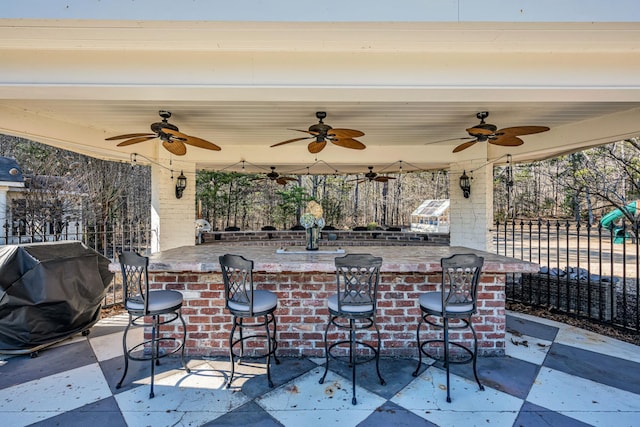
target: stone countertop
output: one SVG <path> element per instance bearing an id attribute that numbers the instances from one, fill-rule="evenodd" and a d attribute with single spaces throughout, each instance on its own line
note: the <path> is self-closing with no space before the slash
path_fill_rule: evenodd
<path id="1" fill-rule="evenodd" d="M 345 254 L 329 253 L 336 248 L 320 248 L 319 254 L 314 251 L 300 253 L 300 247 L 286 248 L 292 253 L 277 253 L 279 247 L 269 246 L 251 246 L 226 244 L 186 246 L 155 253 L 150 256 L 149 272 L 168 271 L 220 272 L 218 257 L 227 253 L 238 254 L 254 261 L 254 270 L 270 272 L 335 272 L 334 258 Z M 534 273 L 539 271 L 539 265 L 537 264 L 495 254 L 463 247 L 435 246 L 361 246 L 359 247 L 344 247 L 345 253 L 369 253 L 383 258 L 381 272 L 427 272 L 440 271 L 440 259 L 458 253 L 474 253 L 485 258 L 483 271 L 498 273 Z"/>

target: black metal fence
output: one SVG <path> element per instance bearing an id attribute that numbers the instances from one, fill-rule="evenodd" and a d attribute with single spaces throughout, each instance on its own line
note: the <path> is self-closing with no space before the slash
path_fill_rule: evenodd
<path id="1" fill-rule="evenodd" d="M 497 222 L 494 237 L 497 253 L 539 264 L 541 268 L 537 274 L 513 274 L 507 279 L 506 300 L 558 311 L 612 325 L 630 331 L 640 332 L 640 308 L 637 296 L 640 292 L 639 262 L 640 248 L 638 241 L 638 223 L 607 228 L 577 222 L 552 220 L 515 220 L 502 223 Z"/>
<path id="2" fill-rule="evenodd" d="M 99 223 L 86 221 L 80 222 L 67 221 L 63 223 L 34 221 L 20 219 L 4 223 L 3 228 L 4 233 L 0 237 L 0 245 L 46 242 L 69 240 L 81 241 L 85 244 L 113 261 L 117 253 L 124 250 L 135 251 L 142 254 L 149 254 L 151 246 L 151 235 L 152 231 L 149 222 L 133 221 L 113 223 L 107 222 Z M 104 308 L 123 303 L 122 286 L 120 274 L 116 274 L 112 283 L 107 290 L 103 304 Z"/>
<path id="3" fill-rule="evenodd" d="M 81 241 L 104 256 L 113 260 L 116 253 L 122 250 L 134 250 L 144 254 L 149 251 L 151 243 L 151 232 L 150 225 L 146 222 L 137 221 L 119 222 L 96 222 L 82 221 L 48 222 L 19 219 L 11 222 L 6 221 L 3 227 L 3 233 L 0 237 L 0 245 L 32 243 L 71 240 Z"/>

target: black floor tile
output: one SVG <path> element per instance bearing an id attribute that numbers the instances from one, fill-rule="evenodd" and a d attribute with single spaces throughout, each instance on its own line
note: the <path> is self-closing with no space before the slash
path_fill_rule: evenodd
<path id="1" fill-rule="evenodd" d="M 506 330 L 517 335 L 525 335 L 548 341 L 553 341 L 557 335 L 559 328 L 528 320 L 507 315 L 506 318 Z"/>
<path id="2" fill-rule="evenodd" d="M 584 378 L 603 384 L 638 394 L 640 394 L 640 364 L 630 361 L 561 344 L 553 343 L 544 362 L 543 366 Z"/>
<path id="3" fill-rule="evenodd" d="M 399 406 L 392 402 L 387 402 L 375 410 L 376 411 L 359 424 L 358 427 L 436 427 L 438 426 Z"/>
<path id="4" fill-rule="evenodd" d="M 317 364 L 305 358 L 279 358 L 281 363 L 277 364 L 273 363 L 271 367 L 271 375 L 274 388 L 276 388 L 309 371 L 317 367 Z M 272 390 L 268 385 L 266 369 L 264 375 L 258 375 L 245 382 L 242 386 L 242 392 L 250 398 L 253 399 Z"/>
<path id="5" fill-rule="evenodd" d="M 51 427 L 55 426 L 66 427 L 84 427 L 88 426 L 95 427 L 128 427 L 114 398 L 110 397 L 99 401 L 42 421 L 31 425 L 33 427 Z"/>
<path id="6" fill-rule="evenodd" d="M 509 394 L 522 399 L 526 398 L 535 380 L 540 368 L 539 366 L 516 358 L 506 356 L 504 357 L 488 357 L 478 358 L 478 374 L 483 385 Z M 471 365 L 468 365 L 468 368 L 464 374 L 458 371 L 461 366 L 452 367 L 452 371 L 461 376 L 474 380 Z"/>
<path id="7" fill-rule="evenodd" d="M 273 427 L 282 427 L 282 424 L 280 423 L 267 412 L 254 402 L 248 402 L 235 410 L 224 415 L 210 422 L 203 425 L 202 427 Z"/>
<path id="8" fill-rule="evenodd" d="M 412 375 L 418 363 L 417 360 L 409 359 L 387 358 L 380 358 L 380 371 L 386 385 L 381 385 L 376 370 L 375 362 L 371 361 L 356 367 L 356 385 L 385 398 L 389 399 L 415 379 Z M 341 361 L 330 359 L 329 366 L 330 370 L 350 380 L 352 377 L 352 372 L 348 364 Z"/>
<path id="9" fill-rule="evenodd" d="M 590 425 L 574 419 L 538 406 L 526 401 L 523 405 L 517 418 L 513 425 L 515 427 L 570 427 L 589 427 Z"/>
<path id="10" fill-rule="evenodd" d="M 23 383 L 73 369 L 88 365 L 97 361 L 93 352 L 87 340 L 72 343 L 50 348 L 40 351 L 36 357 L 32 357 L 28 355 L 17 356 L 9 358 L 5 364 L 0 367 L 0 389 Z"/>

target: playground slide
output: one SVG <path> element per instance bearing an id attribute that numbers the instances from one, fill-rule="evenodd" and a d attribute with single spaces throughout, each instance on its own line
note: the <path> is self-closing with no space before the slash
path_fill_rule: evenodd
<path id="1" fill-rule="evenodd" d="M 623 213 L 620 209 L 615 209 L 604 216 L 600 221 L 601 227 L 608 229 L 613 230 L 614 236 L 614 243 L 623 243 L 626 237 L 621 227 L 617 227 L 613 224 L 625 215 Z M 632 215 L 636 215 L 640 209 L 640 201 L 634 201 L 626 205 L 624 209 L 628 211 Z"/>

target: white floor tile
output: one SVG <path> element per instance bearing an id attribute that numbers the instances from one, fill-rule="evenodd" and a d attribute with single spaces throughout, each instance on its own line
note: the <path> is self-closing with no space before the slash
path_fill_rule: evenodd
<path id="1" fill-rule="evenodd" d="M 558 343 L 586 350 L 608 355 L 635 362 L 640 363 L 640 353 L 635 345 L 598 334 L 568 325 L 564 325 L 560 330 L 555 340 Z"/>
<path id="2" fill-rule="evenodd" d="M 119 314 L 104 318 L 99 320 L 96 324 L 96 326 L 115 326 L 120 327 L 124 329 L 128 323 L 129 317 L 130 316 L 126 313 Z"/>
<path id="3" fill-rule="evenodd" d="M 640 426 L 640 395 L 621 390 L 582 378 L 569 375 L 563 372 L 543 367 L 537 377 L 527 398 L 532 403 L 595 426 Z"/>
<path id="4" fill-rule="evenodd" d="M 322 385 L 318 383 L 325 368 L 319 367 L 289 383 L 256 399 L 256 402 L 266 410 L 275 418 L 285 426 L 297 427 L 301 426 L 308 427 L 319 426 L 324 427 L 333 425 L 346 426 L 355 426 L 366 418 L 385 402 L 384 399 L 357 386 L 356 391 L 357 405 L 352 405 L 352 387 L 350 381 L 330 371 Z"/>
<path id="5" fill-rule="evenodd" d="M 233 381 L 229 390 L 241 390 L 244 383 L 256 377 L 266 377 L 266 366 L 265 359 L 255 360 L 245 359 L 240 363 L 236 363 Z M 231 373 L 231 363 L 227 360 L 210 360 L 206 361 L 212 372 L 224 379 L 226 382 Z M 193 361 L 189 363 L 190 368 Z M 266 383 L 266 378 L 264 380 Z"/>
<path id="6" fill-rule="evenodd" d="M 108 397 L 112 394 L 100 368 L 96 363 L 86 366 L 46 377 L 4 389 L 0 390 L 0 399 L 2 410 L 2 420 L 1 424 L 5 427 L 26 425 L 49 418 Z"/>
<path id="7" fill-rule="evenodd" d="M 536 364 L 540 365 L 543 363 L 552 342 L 524 335 L 515 335 L 510 332 L 506 332 L 506 347 L 505 351 L 506 355 Z"/>
<path id="8" fill-rule="evenodd" d="M 92 338 L 93 337 L 89 336 L 89 342 L 98 361 L 102 361 L 111 359 L 115 357 L 122 357 L 123 353 L 122 340 L 123 332 L 119 332 Z M 144 330 L 143 328 L 132 328 L 129 333 L 128 338 L 128 342 L 141 342 L 143 338 Z"/>
<path id="9" fill-rule="evenodd" d="M 511 427 L 517 417 L 523 401 L 510 395 L 485 386 L 484 391 L 479 390 L 477 383 L 454 375 L 450 375 L 452 403 L 447 403 L 446 398 L 446 371 L 430 367 L 391 399 L 395 403 L 409 410 L 419 416 L 431 422 L 441 426 L 463 425 L 468 426 L 500 426 Z"/>
<path id="10" fill-rule="evenodd" d="M 180 370 L 160 378 L 156 377 L 154 389 L 155 397 L 149 400 L 149 377 L 138 382 L 146 385 L 122 393 L 116 394 L 115 398 L 128 425 L 135 426 L 155 426 L 172 425 L 187 426 L 200 425 L 217 418 L 247 402 L 249 398 L 237 390 L 225 388 L 226 375 L 213 368 L 206 362 L 198 363 L 193 361 L 189 364 L 192 373 Z"/>

